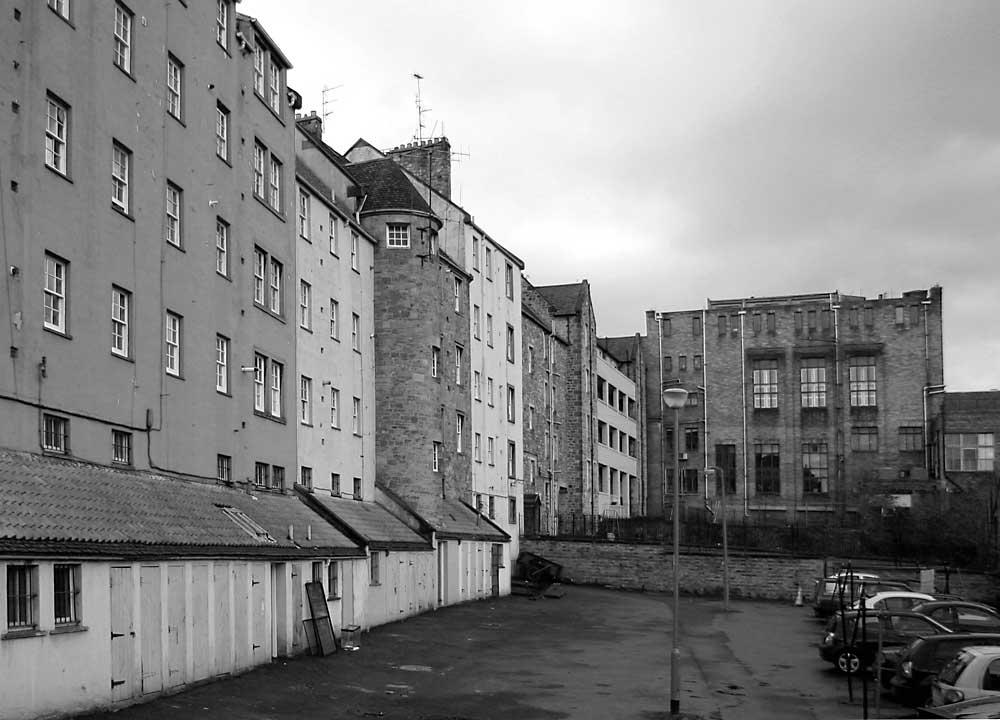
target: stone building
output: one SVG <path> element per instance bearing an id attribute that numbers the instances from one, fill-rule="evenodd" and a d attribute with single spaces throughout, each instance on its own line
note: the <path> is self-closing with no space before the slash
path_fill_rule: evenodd
<path id="1" fill-rule="evenodd" d="M 687 405 L 680 410 L 682 504 L 690 509 L 717 498 L 722 480 L 706 486 L 704 468 L 716 466 L 733 497 L 729 503 L 731 513 L 784 522 L 813 522 L 857 511 L 871 493 L 884 491 L 884 480 L 891 479 L 898 495 L 908 495 L 928 487 L 928 420 L 935 415 L 943 380 L 941 289 L 937 286 L 892 297 L 867 298 L 836 293 L 709 301 L 704 309 L 678 312 L 647 312 L 643 351 L 646 358 L 647 449 L 651 474 L 648 502 L 650 515 L 668 514 L 673 457 L 672 417 L 656 399 L 665 385 L 678 382 L 690 391 Z"/>
<path id="2" fill-rule="evenodd" d="M 567 415 L 566 372 L 569 356 L 569 346 L 566 339 L 557 334 L 550 303 L 522 276 L 522 342 L 523 376 L 522 405 L 524 416 L 524 534 L 529 536 L 558 534 L 559 499 L 568 489 L 564 458 L 558 451 L 566 445 L 559 440 L 564 436 L 564 423 Z"/>
<path id="3" fill-rule="evenodd" d="M 376 462 L 377 498 L 421 519 L 422 528 L 434 534 L 438 555 L 436 579 L 440 602 L 447 604 L 510 591 L 509 534 L 474 509 L 473 466 L 476 447 L 472 418 L 473 409 L 472 334 L 470 287 L 474 275 L 464 267 L 461 247 L 442 243 L 443 222 L 405 168 L 361 139 L 347 153 L 349 173 L 358 181 L 362 198 L 359 214 L 363 228 L 377 240 L 374 264 Z"/>

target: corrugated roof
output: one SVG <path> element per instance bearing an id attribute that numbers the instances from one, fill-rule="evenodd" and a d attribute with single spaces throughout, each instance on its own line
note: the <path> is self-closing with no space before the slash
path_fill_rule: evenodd
<path id="1" fill-rule="evenodd" d="M 206 548 L 241 549 L 250 554 L 259 549 L 268 556 L 282 550 L 292 555 L 321 548 L 335 554 L 360 554 L 359 546 L 293 496 L 262 493 L 251 495 L 235 489 L 148 472 L 97 465 L 56 457 L 0 450 L 0 541 L 55 541 L 79 544 L 107 544 L 109 552 L 117 552 L 117 546 L 160 548 L 167 546 L 190 549 L 194 554 L 204 554 Z M 268 534 L 270 539 L 252 534 L 238 524 L 244 515 Z M 291 525 L 295 540 L 288 537 Z"/>
<path id="2" fill-rule="evenodd" d="M 433 214 L 429 205 L 410 181 L 401 167 L 392 159 L 379 159 L 349 166 L 349 171 L 363 187 L 368 196 L 364 205 L 363 211 L 391 210 L 398 209 L 415 211 L 428 214 Z"/>
<path id="3" fill-rule="evenodd" d="M 382 507 L 374 503 L 364 502 L 311 492 L 307 497 L 307 501 L 318 503 L 325 510 L 374 548 L 406 546 L 431 550 L 431 546 L 425 538 L 402 522 Z"/>
<path id="4" fill-rule="evenodd" d="M 553 315 L 577 315 L 581 310 L 587 286 L 581 282 L 571 284 L 538 286 L 534 286 L 536 291 L 544 297 L 552 307 Z"/>

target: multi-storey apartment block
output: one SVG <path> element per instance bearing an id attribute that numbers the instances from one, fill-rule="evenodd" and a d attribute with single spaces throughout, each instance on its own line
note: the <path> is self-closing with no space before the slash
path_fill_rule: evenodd
<path id="1" fill-rule="evenodd" d="M 650 472 L 648 507 L 650 515 L 668 512 L 673 460 L 672 413 L 655 400 L 664 386 L 678 382 L 689 390 L 688 403 L 680 411 L 682 504 L 697 507 L 719 494 L 723 481 L 734 498 L 728 503 L 733 512 L 792 520 L 852 511 L 880 480 L 891 476 L 908 492 L 927 480 L 929 421 L 936 413 L 942 379 L 941 289 L 937 287 L 892 297 L 867 298 L 836 293 L 711 301 L 701 310 L 647 314 L 643 353 L 646 358 L 647 442 Z M 704 469 L 719 468 L 715 486 L 705 486 Z"/>
<path id="2" fill-rule="evenodd" d="M 565 437 L 563 425 L 567 414 L 566 369 L 570 347 L 565 338 L 557 334 L 558 326 L 554 321 L 550 304 L 526 279 L 522 278 L 522 329 L 524 441 L 524 534 L 531 536 L 541 534 L 557 534 L 560 495 L 568 490 L 569 477 L 564 472 L 564 456 L 559 453 L 560 439 Z"/>
<path id="3" fill-rule="evenodd" d="M 305 648 L 303 583 L 315 577 L 328 587 L 345 565 L 366 564 L 364 550 L 288 493 L 297 475 L 296 269 L 293 112 L 298 97 L 285 86 L 289 62 L 255 19 L 237 15 L 230 0 L 189 4 L 149 0 L 94 3 L 66 2 L 5 4 L 0 29 L 0 77 L 13 102 L 0 118 L 0 153 L 4 315 L 0 371 L 0 473 L 4 543 L 0 564 L 9 591 L 0 600 L 4 656 L 10 669 L 0 682 L 6 717 L 27 717 L 112 704 L 222 674 L 237 672 Z"/>
<path id="4" fill-rule="evenodd" d="M 642 409 L 642 385 L 636 382 L 634 374 L 642 372 L 640 344 L 636 337 L 627 338 L 606 338 L 598 341 L 596 392 L 597 399 L 598 489 L 602 515 L 606 517 L 631 517 L 644 515 L 644 483 L 645 475 L 643 466 L 644 448 Z"/>
<path id="5" fill-rule="evenodd" d="M 482 433 L 473 423 L 473 387 L 487 366 L 473 367 L 471 285 L 474 275 L 463 263 L 465 248 L 444 230 L 444 218 L 432 209 L 433 191 L 422 186 L 403 166 L 360 139 L 347 154 L 350 174 L 358 180 L 364 199 L 359 213 L 363 227 L 377 240 L 375 263 L 376 450 L 378 485 L 387 504 L 396 498 L 433 530 L 437 541 L 439 601 L 448 604 L 471 598 L 510 592 L 510 563 L 509 534 L 474 509 L 473 467 L 484 451 Z M 507 500 L 507 478 L 495 493 Z M 494 464 L 504 462 L 494 446 Z"/>
<path id="6" fill-rule="evenodd" d="M 368 563 L 342 564 L 339 586 L 331 593 L 330 610 L 341 626 L 360 625 L 365 627 L 405 617 L 435 606 L 435 555 L 430 543 L 375 502 L 375 446 L 374 271 L 375 239 L 362 227 L 355 214 L 361 200 L 355 179 L 346 171 L 347 161 L 322 141 L 322 123 L 315 113 L 297 119 L 296 144 L 297 192 L 296 224 L 297 246 L 297 405 L 299 490 L 304 500 L 368 552 Z"/>

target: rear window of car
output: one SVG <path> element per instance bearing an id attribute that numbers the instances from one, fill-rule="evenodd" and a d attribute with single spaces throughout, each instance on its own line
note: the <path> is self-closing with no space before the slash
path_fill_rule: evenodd
<path id="1" fill-rule="evenodd" d="M 946 665 L 939 674 L 938 678 L 943 684 L 954 685 L 958 678 L 971 661 L 972 655 L 963 651 L 959 651 L 959 654 Z"/>

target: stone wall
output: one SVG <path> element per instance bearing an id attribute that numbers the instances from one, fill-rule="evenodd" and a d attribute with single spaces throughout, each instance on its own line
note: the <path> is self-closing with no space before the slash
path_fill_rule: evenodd
<path id="1" fill-rule="evenodd" d="M 637 590 L 672 591 L 672 548 L 668 545 L 645 543 L 641 544 L 580 540 L 535 540 L 524 538 L 521 545 L 522 550 L 534 553 L 563 566 L 563 580 L 583 584 L 598 584 Z M 751 598 L 793 602 L 800 586 L 806 603 L 812 600 L 814 581 L 826 574 L 833 574 L 846 564 L 846 560 L 820 557 L 792 557 L 784 555 L 731 553 L 729 559 L 730 596 L 734 598 Z M 682 594 L 722 596 L 722 554 L 718 551 L 685 549 L 680 556 L 680 585 Z M 1000 600 L 1000 584 L 996 575 L 958 571 L 945 572 L 939 568 L 935 570 L 934 585 L 936 591 L 956 593 L 966 599 L 997 605 Z M 884 578 L 908 582 L 915 591 L 920 589 L 920 568 L 875 561 L 854 561 L 854 568 L 875 572 Z"/>

